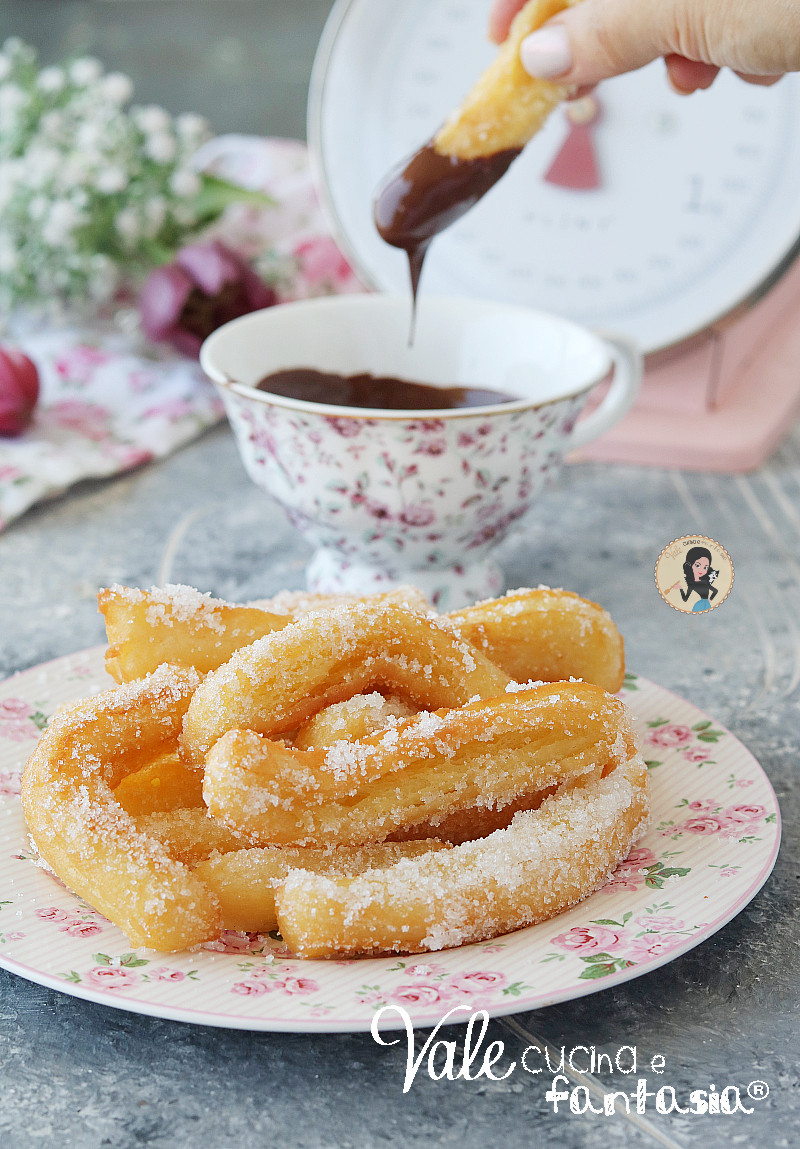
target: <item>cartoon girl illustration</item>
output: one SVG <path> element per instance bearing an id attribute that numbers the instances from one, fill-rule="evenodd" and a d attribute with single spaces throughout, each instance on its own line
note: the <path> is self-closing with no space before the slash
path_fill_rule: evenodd
<path id="1" fill-rule="evenodd" d="M 694 591 L 698 596 L 698 600 L 692 605 L 692 612 L 707 610 L 719 591 L 711 584 L 719 572 L 711 570 L 711 554 L 709 550 L 703 547 L 693 547 L 688 550 L 683 566 L 684 576 L 687 586 L 686 592 L 680 587 L 680 592 L 683 602 L 687 602 Z M 666 591 L 665 596 L 680 586 L 680 581 L 676 583 Z"/>

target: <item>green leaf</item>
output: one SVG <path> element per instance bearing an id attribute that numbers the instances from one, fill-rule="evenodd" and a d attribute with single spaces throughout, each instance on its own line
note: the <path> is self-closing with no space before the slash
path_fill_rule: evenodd
<path id="1" fill-rule="evenodd" d="M 765 823 L 776 823 L 777 819 L 776 815 L 774 812 L 766 817 L 765 818 Z"/>
<path id="2" fill-rule="evenodd" d="M 690 873 L 690 868 L 685 868 L 674 867 L 670 868 L 666 868 L 661 871 L 659 875 L 660 878 L 666 878 L 675 876 L 679 877 L 683 877 Z"/>
<path id="3" fill-rule="evenodd" d="M 661 761 L 653 760 L 645 760 L 645 764 L 648 769 L 653 769 L 663 764 Z"/>
<path id="4" fill-rule="evenodd" d="M 63 973 L 58 975 L 63 979 L 69 982 L 77 984 L 81 982 L 81 977 L 77 972 L 73 970 L 68 974 Z"/>
<path id="5" fill-rule="evenodd" d="M 10 901 L 0 901 L 0 906 L 14 904 Z"/>
<path id="6" fill-rule="evenodd" d="M 709 728 L 712 724 L 711 720 L 708 720 L 695 724 L 692 728 L 693 731 L 699 731 L 704 730 Z"/>
<path id="7" fill-rule="evenodd" d="M 194 207 L 200 222 L 213 222 L 230 204 L 243 203 L 258 207 L 274 207 L 278 205 L 273 198 L 262 192 L 242 188 L 211 175 L 201 174 L 202 187 L 194 201 Z"/>
<path id="8" fill-rule="evenodd" d="M 580 979 L 597 979 L 606 976 L 615 972 L 615 966 L 613 962 L 606 964 L 598 964 L 592 965 L 583 970 L 579 976 Z"/>
<path id="9" fill-rule="evenodd" d="M 587 963 L 594 963 L 608 961 L 613 961 L 612 955 L 604 952 L 589 956 L 581 956 L 581 960 Z"/>
<path id="10" fill-rule="evenodd" d="M 40 711 L 37 711 L 30 715 L 30 719 L 39 730 L 42 731 L 47 728 L 48 720 L 47 716 Z"/>
<path id="11" fill-rule="evenodd" d="M 521 982 L 516 982 L 502 990 L 503 995 L 519 996 L 522 991 L 530 989 L 531 987 Z"/>
<path id="12" fill-rule="evenodd" d="M 597 924 L 617 926 L 620 927 L 624 925 L 624 922 L 618 922 L 612 919 L 594 919 L 590 924 Z"/>
<path id="13" fill-rule="evenodd" d="M 668 718 L 659 717 L 647 723 L 648 728 L 655 728 L 670 723 Z"/>
<path id="14" fill-rule="evenodd" d="M 120 956 L 120 965 L 127 968 L 135 968 L 150 964 L 148 959 L 139 958 L 136 953 L 127 953 Z"/>
<path id="15" fill-rule="evenodd" d="M 717 743 L 718 739 L 722 732 L 708 732 L 706 733 L 698 734 L 698 740 L 707 743 Z"/>
<path id="16" fill-rule="evenodd" d="M 638 676 L 627 671 L 624 676 L 623 689 L 630 691 L 636 691 L 640 688 L 633 684 L 637 681 Z"/>
<path id="17" fill-rule="evenodd" d="M 97 964 L 109 966 L 111 965 L 111 959 L 109 955 L 99 953 L 92 955 L 92 958 Z"/>

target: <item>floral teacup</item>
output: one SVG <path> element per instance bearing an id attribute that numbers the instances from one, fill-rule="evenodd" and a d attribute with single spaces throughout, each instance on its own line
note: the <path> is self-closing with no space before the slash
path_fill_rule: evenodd
<path id="1" fill-rule="evenodd" d="M 464 299 L 422 298 L 413 343 L 409 344 L 409 299 L 382 295 L 352 295 L 302 301 L 250 314 L 221 327 L 203 345 L 200 364 L 219 388 L 247 471 L 253 480 L 282 504 L 292 522 L 317 549 L 307 569 L 309 590 L 366 593 L 409 581 L 422 588 L 435 606 L 451 608 L 500 592 L 503 575 L 490 553 L 554 477 L 566 451 L 590 441 L 620 420 L 636 397 L 642 362 L 632 345 L 617 337 L 600 337 L 564 319 L 517 306 Z M 487 406 L 415 412 L 353 408 L 295 400 L 256 389 L 259 381 L 270 373 L 299 366 L 348 375 L 367 372 L 441 387 L 466 386 L 521 396 L 518 400 Z M 576 426 L 576 419 L 590 391 L 614 366 L 614 378 L 600 406 Z"/>

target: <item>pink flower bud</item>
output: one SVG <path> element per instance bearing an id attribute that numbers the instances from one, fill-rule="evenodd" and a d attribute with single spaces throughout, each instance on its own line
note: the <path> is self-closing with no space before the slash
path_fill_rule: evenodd
<path id="1" fill-rule="evenodd" d="M 262 283 L 245 261 L 217 240 L 187 246 L 178 252 L 174 262 L 152 272 L 143 286 L 140 301 L 143 330 L 154 341 L 167 341 L 185 354 L 197 357 L 204 339 L 220 326 L 239 316 L 274 304 L 278 301 L 273 290 Z"/>
<path id="2" fill-rule="evenodd" d="M 37 370 L 33 362 L 18 349 L 0 348 L 0 436 L 16 436 L 22 433 L 31 421 L 33 413 L 39 394 L 39 379 Z"/>

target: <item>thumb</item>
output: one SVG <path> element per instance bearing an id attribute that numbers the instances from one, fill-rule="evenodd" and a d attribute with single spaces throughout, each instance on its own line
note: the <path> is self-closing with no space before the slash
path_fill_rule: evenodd
<path id="1" fill-rule="evenodd" d="M 676 41 L 676 28 L 679 20 L 675 0 L 583 0 L 583 2 L 564 10 L 522 41 L 520 59 L 525 70 L 534 77 L 582 87 L 616 75 L 642 67 L 658 57 L 675 53 L 684 54 Z"/>

